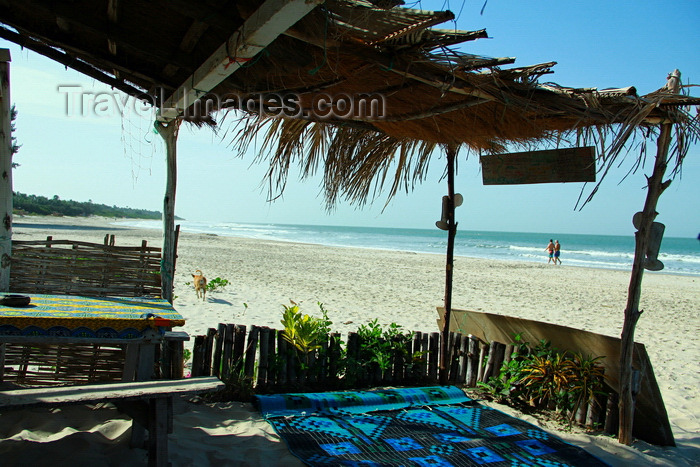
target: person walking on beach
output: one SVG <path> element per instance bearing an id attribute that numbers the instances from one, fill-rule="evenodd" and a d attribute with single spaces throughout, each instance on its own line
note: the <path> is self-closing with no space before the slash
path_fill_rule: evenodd
<path id="1" fill-rule="evenodd" d="M 556 265 L 556 261 L 553 256 L 555 247 L 552 239 L 550 239 L 545 251 L 547 251 L 549 256 L 548 263 L 548 264 L 553 261 Z"/>
<path id="2" fill-rule="evenodd" d="M 555 239 L 554 250 L 554 264 L 556 265 L 558 260 L 559 265 L 560 263 L 561 265 L 560 252 L 561 246 L 557 239 L 556 241 Z"/>

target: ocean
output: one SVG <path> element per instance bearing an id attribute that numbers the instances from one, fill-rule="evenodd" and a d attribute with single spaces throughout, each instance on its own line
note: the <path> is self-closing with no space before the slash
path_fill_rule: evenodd
<path id="1" fill-rule="evenodd" d="M 563 265 L 623 270 L 631 270 L 634 253 L 634 236 L 593 235 L 585 234 L 563 234 L 458 230 L 455 242 L 455 255 L 476 258 L 547 263 L 545 248 L 550 238 L 559 241 L 562 246 L 561 258 Z M 205 233 L 226 236 L 306 243 L 334 246 L 406 251 L 445 255 L 448 233 L 437 229 L 421 229 L 300 225 L 237 223 L 230 222 L 214 223 L 191 221 L 177 221 L 182 232 Z M 700 241 L 695 238 L 664 237 L 661 245 L 659 258 L 664 264 L 663 273 L 700 276 Z M 134 220 L 118 224 L 142 228 L 162 229 L 160 221 Z"/>

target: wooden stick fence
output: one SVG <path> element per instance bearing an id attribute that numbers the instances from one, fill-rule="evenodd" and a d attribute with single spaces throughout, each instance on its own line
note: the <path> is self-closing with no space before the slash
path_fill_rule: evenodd
<path id="1" fill-rule="evenodd" d="M 11 291 L 17 293 L 59 293 L 76 295 L 136 297 L 150 295 L 161 296 L 161 280 L 160 271 L 161 249 L 157 247 L 150 247 L 144 239 L 140 246 L 114 246 L 114 236 L 106 236 L 103 244 L 66 240 L 56 240 L 49 236 L 45 241 L 13 241 L 10 287 Z"/>
<path id="2" fill-rule="evenodd" d="M 256 393 L 354 388 L 388 385 L 414 385 L 437 384 L 439 373 L 440 332 L 415 332 L 412 339 L 404 344 L 403 350 L 394 352 L 384 370 L 375 362 L 359 361 L 364 344 L 357 333 L 348 333 L 343 360 L 341 336 L 337 333 L 329 334 L 320 349 L 304 356 L 283 338 L 283 331 L 265 327 L 230 324 L 219 324 L 217 329 L 210 328 L 206 335 L 196 336 L 194 340 L 192 376 L 216 376 L 225 381 L 246 381 L 254 387 Z M 453 332 L 448 334 L 447 349 L 449 353 L 445 361 L 449 368 L 447 383 L 464 387 L 476 387 L 478 382 L 488 382 L 491 377 L 498 377 L 503 364 L 511 361 L 514 346 L 496 342 L 486 343 L 473 336 Z M 608 398 L 598 398 L 586 407 L 582 407 L 576 415 L 576 421 L 587 426 L 603 426 L 611 434 L 617 430 L 615 393 Z"/>
<path id="3" fill-rule="evenodd" d="M 310 383 L 331 383 L 337 386 L 341 385 L 341 339 L 338 333 L 330 334 L 321 345 L 320 351 L 315 351 L 305 358 L 282 337 L 282 331 L 265 327 L 228 324 L 219 324 L 218 329 L 210 328 L 206 335 L 195 336 L 192 369 L 192 376 L 217 376 L 225 380 L 233 372 L 255 382 L 254 386 L 260 390 L 275 390 L 285 386 L 301 386 Z M 353 377 L 354 384 L 360 386 L 415 382 L 420 384 L 437 382 L 439 374 L 440 333 L 415 332 L 411 341 L 405 343 L 403 351 L 394 353 L 388 366 L 382 370 L 378 365 L 369 365 L 356 371 Z M 496 342 L 487 345 L 475 337 L 452 332 L 448 340 L 449 362 L 448 382 L 474 388 L 478 382 L 487 382 L 491 376 L 497 376 L 504 361 L 510 360 L 513 347 Z M 358 362 L 363 343 L 358 333 L 349 333 L 346 345 L 345 378 L 348 372 L 348 362 Z"/>

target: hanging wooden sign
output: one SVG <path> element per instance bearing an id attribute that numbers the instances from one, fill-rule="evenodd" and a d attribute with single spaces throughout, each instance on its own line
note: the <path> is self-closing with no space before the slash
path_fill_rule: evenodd
<path id="1" fill-rule="evenodd" d="M 485 156 L 480 157 L 484 185 L 526 184 L 567 182 L 592 182 L 596 180 L 595 154 L 595 147 L 578 147 L 573 148 L 510 153 Z"/>

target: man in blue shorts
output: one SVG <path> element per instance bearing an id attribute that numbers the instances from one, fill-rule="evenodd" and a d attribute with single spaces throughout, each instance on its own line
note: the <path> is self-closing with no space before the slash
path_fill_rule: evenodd
<path id="1" fill-rule="evenodd" d="M 551 238 L 545 250 L 546 251 L 547 251 L 549 256 L 548 263 L 548 264 L 553 261 L 553 256 L 555 247 L 553 242 Z M 554 260 L 554 264 L 556 264 L 556 260 Z"/>

